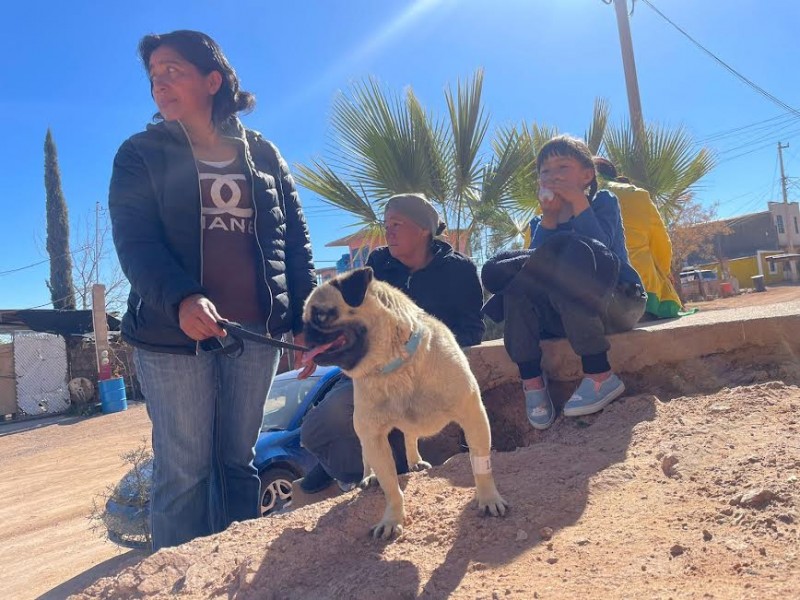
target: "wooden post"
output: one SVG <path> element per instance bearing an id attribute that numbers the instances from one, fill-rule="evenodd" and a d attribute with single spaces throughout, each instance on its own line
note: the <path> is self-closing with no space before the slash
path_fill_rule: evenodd
<path id="1" fill-rule="evenodd" d="M 108 328 L 105 307 L 105 286 L 102 284 L 94 284 L 92 287 L 92 315 L 95 340 L 96 357 L 98 373 L 98 380 L 107 380 L 111 378 L 111 363 L 110 346 L 108 336 Z"/>

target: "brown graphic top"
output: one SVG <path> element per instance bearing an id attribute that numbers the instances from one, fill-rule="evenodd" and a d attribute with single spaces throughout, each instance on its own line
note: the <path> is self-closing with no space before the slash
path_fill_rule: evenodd
<path id="1" fill-rule="evenodd" d="M 203 256 L 203 284 L 221 316 L 227 319 L 245 323 L 263 322 L 266 317 L 265 308 L 258 296 L 257 277 L 263 277 L 261 262 L 255 236 L 254 211 L 250 183 L 240 158 L 222 162 L 197 161 L 202 200 Z"/>

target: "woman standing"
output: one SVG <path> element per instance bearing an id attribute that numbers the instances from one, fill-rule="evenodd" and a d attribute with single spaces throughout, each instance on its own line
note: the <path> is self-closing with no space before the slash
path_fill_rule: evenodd
<path id="1" fill-rule="evenodd" d="M 302 307 L 315 282 L 308 230 L 292 177 L 275 146 L 240 123 L 236 113 L 254 107 L 254 95 L 240 89 L 237 75 L 214 40 L 202 33 L 185 30 L 143 37 L 138 48 L 158 111 L 153 124 L 124 142 L 115 157 L 109 195 L 109 206 L 118 258 L 132 288 L 122 326 L 123 338 L 135 347 L 134 361 L 153 427 L 154 466 L 151 508 L 153 550 L 173 546 L 223 529 L 231 523 L 259 516 L 260 481 L 252 460 L 262 418 L 263 406 L 280 357 L 279 349 L 244 341 L 244 353 L 237 359 L 201 350 L 201 340 L 226 335 L 218 320 L 236 321 L 255 331 L 277 337 L 289 332 L 300 338 Z"/>

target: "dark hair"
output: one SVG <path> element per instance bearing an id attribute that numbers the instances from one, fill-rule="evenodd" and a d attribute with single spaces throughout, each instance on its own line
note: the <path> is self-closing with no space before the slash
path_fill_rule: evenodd
<path id="1" fill-rule="evenodd" d="M 205 33 L 189 30 L 178 30 L 164 34 L 153 34 L 144 36 L 139 43 L 138 52 L 145 69 L 149 74 L 151 54 L 161 46 L 167 46 L 177 52 L 187 61 L 193 65 L 205 76 L 216 70 L 222 77 L 222 83 L 213 100 L 212 113 L 212 122 L 218 126 L 238 112 L 251 110 L 255 105 L 255 96 L 249 92 L 240 90 L 238 77 L 217 43 Z M 154 117 L 161 119 L 161 115 L 157 113 Z"/>
<path id="2" fill-rule="evenodd" d="M 553 157 L 565 157 L 575 159 L 584 167 L 592 170 L 595 174 L 590 183 L 590 189 L 587 195 L 590 201 L 596 193 L 598 188 L 595 165 L 591 151 L 585 142 L 577 138 L 565 135 L 561 135 L 553 138 L 544 144 L 537 154 L 536 163 L 537 172 L 541 170 L 543 163 L 547 160 Z"/>
<path id="3" fill-rule="evenodd" d="M 601 157 L 594 157 L 594 164 L 597 172 L 600 176 L 609 181 L 617 180 L 618 175 L 617 169 L 614 164 L 608 159 Z"/>

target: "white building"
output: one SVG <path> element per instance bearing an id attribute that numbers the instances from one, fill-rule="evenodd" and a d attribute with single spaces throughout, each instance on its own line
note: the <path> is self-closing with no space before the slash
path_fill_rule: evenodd
<path id="1" fill-rule="evenodd" d="M 784 203 L 780 202 L 768 202 L 769 212 L 771 213 L 778 235 L 778 240 L 779 246 L 783 249 L 788 249 L 793 246 L 795 251 L 800 248 L 800 208 L 797 202 Z"/>
<path id="2" fill-rule="evenodd" d="M 790 280 L 798 281 L 797 254 L 800 249 L 800 207 L 797 202 L 768 202 L 768 207 L 778 234 L 778 244 L 785 254 L 780 258 L 784 259 L 790 270 Z"/>

